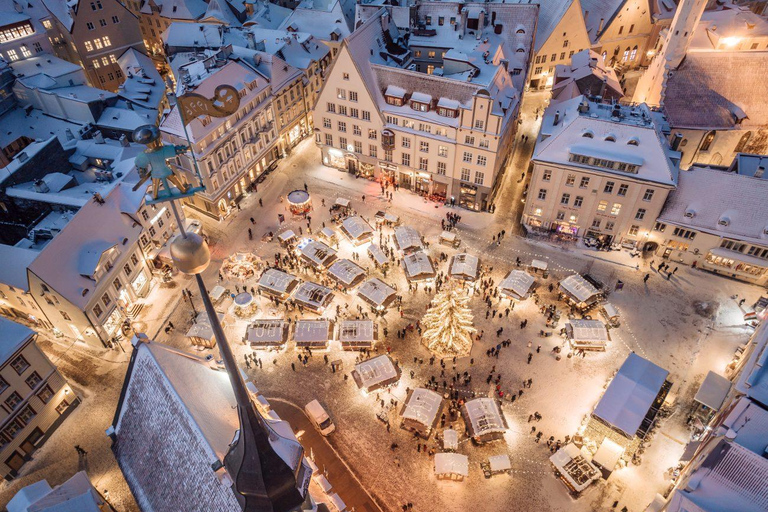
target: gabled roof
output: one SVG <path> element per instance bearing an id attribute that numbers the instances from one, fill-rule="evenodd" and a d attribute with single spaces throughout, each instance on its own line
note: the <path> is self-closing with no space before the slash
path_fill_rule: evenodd
<path id="1" fill-rule="evenodd" d="M 8 358 L 12 355 L 31 337 L 36 333 L 28 327 L 0 316 L 0 364 L 5 363 Z"/>
<path id="2" fill-rule="evenodd" d="M 624 5 L 627 0 L 581 0 L 582 11 L 590 13 L 587 17 L 586 24 L 587 31 L 592 42 L 596 42 L 601 34 L 600 28 L 601 20 L 603 20 L 602 27 L 603 32 L 610 24 L 610 23 Z"/>
<path id="3" fill-rule="evenodd" d="M 24 291 L 28 291 L 27 269 L 29 266 L 39 254 L 37 250 L 1 244 L 0 245 L 0 277 L 0 283 L 11 286 Z"/>

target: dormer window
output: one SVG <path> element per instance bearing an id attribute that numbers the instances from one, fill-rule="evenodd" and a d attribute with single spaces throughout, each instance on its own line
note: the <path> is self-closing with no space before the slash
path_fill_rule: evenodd
<path id="1" fill-rule="evenodd" d="M 413 98 L 410 103 L 411 108 L 414 110 L 422 112 L 428 112 L 429 110 L 429 104 L 427 103 L 423 103 L 418 101 L 414 101 Z"/>
<path id="2" fill-rule="evenodd" d="M 390 105 L 399 106 L 403 106 L 405 98 L 406 92 L 403 88 L 391 85 L 387 87 L 387 88 L 384 94 L 386 103 Z"/>
<path id="3" fill-rule="evenodd" d="M 604 140 L 607 142 L 616 142 L 616 140 L 615 136 L 611 135 L 607 135 Z"/>
<path id="4" fill-rule="evenodd" d="M 590 139 L 594 138 L 594 136 L 593 132 L 589 131 L 585 131 L 582 135 L 582 137 L 586 138 L 590 138 Z"/>
<path id="5" fill-rule="evenodd" d="M 638 146 L 639 144 L 639 143 L 638 139 L 633 137 L 628 140 L 627 145 Z"/>
<path id="6" fill-rule="evenodd" d="M 445 117 L 454 118 L 458 117 L 460 105 L 458 101 L 450 99 L 444 98 L 439 98 L 437 105 L 437 109 L 438 115 Z"/>
<path id="7" fill-rule="evenodd" d="M 414 110 L 422 112 L 428 112 L 432 101 L 432 97 L 427 94 L 418 92 L 414 92 L 411 96 L 410 101 L 410 107 Z"/>

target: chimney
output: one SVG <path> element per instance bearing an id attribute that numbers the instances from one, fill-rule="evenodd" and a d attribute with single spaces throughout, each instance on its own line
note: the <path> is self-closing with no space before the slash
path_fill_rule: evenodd
<path id="1" fill-rule="evenodd" d="M 50 190 L 48 186 L 44 180 L 40 179 L 34 182 L 34 190 L 39 193 L 48 193 Z"/>
<path id="2" fill-rule="evenodd" d="M 254 50 L 255 48 L 255 36 L 252 32 L 248 31 L 246 32 L 247 44 L 247 48 Z"/>
<path id="3" fill-rule="evenodd" d="M 119 141 L 122 147 L 127 147 L 129 146 L 129 142 L 128 139 L 125 134 L 124 134 L 120 136 Z"/>
<path id="4" fill-rule="evenodd" d="M 478 27 L 476 35 L 476 39 L 479 40 L 481 39 L 481 35 L 484 27 L 485 15 L 485 14 L 484 10 L 480 10 L 478 17 Z"/>
<path id="5" fill-rule="evenodd" d="M 104 137 L 100 131 L 96 131 L 93 135 L 93 139 L 97 142 L 95 143 L 101 144 L 105 143 Z"/>
<path id="6" fill-rule="evenodd" d="M 683 134 L 679 132 L 678 132 L 674 134 L 674 135 L 671 142 L 671 149 L 674 151 L 678 151 L 679 146 L 683 139 Z"/>
<path id="7" fill-rule="evenodd" d="M 604 18 L 600 18 L 599 26 L 598 27 L 597 32 L 598 34 L 602 31 L 604 23 Z"/>
<path id="8" fill-rule="evenodd" d="M 389 28 L 390 19 L 389 17 L 389 13 L 385 11 L 382 15 L 381 18 L 381 23 L 382 31 L 384 32 L 388 32 Z"/>
<path id="9" fill-rule="evenodd" d="M 554 117 L 553 122 L 553 126 L 557 126 L 558 122 L 559 124 L 560 116 L 560 112 L 561 111 L 557 110 Z"/>
<path id="10" fill-rule="evenodd" d="M 467 24 L 468 16 L 468 10 L 465 6 L 461 9 L 460 16 L 460 28 L 461 36 L 463 37 L 466 33 Z"/>
<path id="11" fill-rule="evenodd" d="M 603 75 L 602 82 L 600 87 L 600 91 L 599 96 L 604 100 L 605 96 L 607 88 L 607 77 Z"/>
<path id="12" fill-rule="evenodd" d="M 75 138 L 71 129 L 70 128 L 66 128 L 65 131 L 65 136 L 67 141 L 71 141 L 76 139 Z"/>

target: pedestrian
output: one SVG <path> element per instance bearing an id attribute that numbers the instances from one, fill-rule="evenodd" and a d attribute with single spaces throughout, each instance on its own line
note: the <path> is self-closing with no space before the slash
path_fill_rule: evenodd
<path id="1" fill-rule="evenodd" d="M 261 198 L 259 198 L 259 206 L 262 207 L 263 207 L 263 202 Z"/>
<path id="2" fill-rule="evenodd" d="M 296 372 L 295 371 L 295 363 L 292 362 L 291 365 L 292 371 Z"/>
<path id="3" fill-rule="evenodd" d="M 541 347 L 541 345 L 538 345 L 536 351 L 536 353 L 540 353 Z"/>
<path id="4" fill-rule="evenodd" d="M 672 274 L 675 274 L 677 272 L 678 268 L 677 266 L 673 269 Z"/>
<path id="5" fill-rule="evenodd" d="M 365 195 L 362 195 L 362 202 L 365 203 Z"/>
<path id="6" fill-rule="evenodd" d="M 533 355 L 533 354 L 531 353 L 528 354 L 527 362 L 529 365 L 532 359 Z"/>
<path id="7" fill-rule="evenodd" d="M 305 181 L 304 185 L 304 189 L 306 193 L 308 191 L 308 187 Z"/>
<path id="8" fill-rule="evenodd" d="M 646 274 L 643 279 L 643 282 L 646 283 L 647 283 L 648 279 L 650 278 L 650 274 Z"/>
<path id="9" fill-rule="evenodd" d="M 75 449 L 79 456 L 87 456 L 87 451 L 83 449 L 80 445 L 75 445 Z"/>
<path id="10" fill-rule="evenodd" d="M 251 224 L 255 224 L 255 221 L 253 217 L 251 217 L 250 220 Z"/>

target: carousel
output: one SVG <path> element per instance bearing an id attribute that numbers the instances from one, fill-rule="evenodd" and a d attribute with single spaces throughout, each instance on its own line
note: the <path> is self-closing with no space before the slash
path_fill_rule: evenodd
<path id="1" fill-rule="evenodd" d="M 261 267 L 260 259 L 252 253 L 242 252 L 237 252 L 228 257 L 222 265 L 221 272 L 227 280 L 243 281 L 254 278 Z"/>
<path id="2" fill-rule="evenodd" d="M 242 292 L 234 297 L 233 312 L 236 317 L 244 319 L 249 319 L 253 317 L 258 310 L 256 302 L 251 294 L 247 292 Z"/>
<path id="3" fill-rule="evenodd" d="M 312 205 L 309 193 L 303 190 L 294 190 L 287 195 L 288 206 L 290 211 L 293 215 L 305 215 L 312 210 Z"/>

